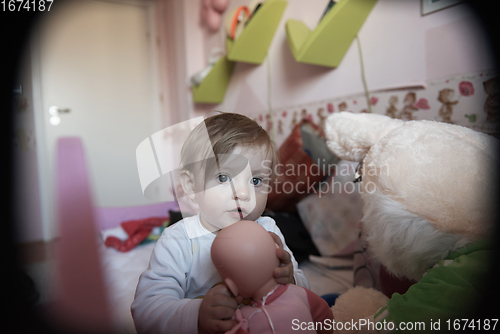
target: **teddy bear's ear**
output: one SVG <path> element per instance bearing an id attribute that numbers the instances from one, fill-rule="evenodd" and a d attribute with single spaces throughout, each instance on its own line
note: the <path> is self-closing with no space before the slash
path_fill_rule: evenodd
<path id="1" fill-rule="evenodd" d="M 389 132 L 394 129 L 404 124 L 404 121 L 397 119 L 393 119 L 387 116 L 377 114 L 365 113 L 357 114 L 349 112 L 341 112 L 330 115 L 327 119 L 325 125 L 325 132 L 327 139 L 327 144 L 331 151 L 340 158 L 348 161 L 361 162 L 371 147 Z"/>

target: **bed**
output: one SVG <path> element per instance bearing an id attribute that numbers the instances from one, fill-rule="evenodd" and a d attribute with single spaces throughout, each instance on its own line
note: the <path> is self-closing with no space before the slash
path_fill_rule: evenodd
<path id="1" fill-rule="evenodd" d="M 59 326 L 79 329 L 88 332 L 97 330 L 101 332 L 135 333 L 130 308 L 140 274 L 147 268 L 154 243 L 139 244 L 126 252 L 121 252 L 114 248 L 105 246 L 102 232 L 118 228 L 123 221 L 166 215 L 179 209 L 177 202 L 167 202 L 141 206 L 106 208 L 97 207 L 93 205 L 83 144 L 79 138 L 67 137 L 58 139 L 57 154 L 57 220 L 60 236 L 56 251 L 56 270 L 58 286 L 58 299 L 53 309 L 52 316 L 56 319 Z M 340 258 L 313 256 L 300 262 L 300 267 L 309 281 L 311 290 L 320 296 L 328 294 L 339 294 L 353 286 L 352 258 Z"/>

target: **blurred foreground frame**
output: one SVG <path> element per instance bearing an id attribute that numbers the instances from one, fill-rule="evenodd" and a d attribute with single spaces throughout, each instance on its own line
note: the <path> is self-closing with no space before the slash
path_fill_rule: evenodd
<path id="1" fill-rule="evenodd" d="M 13 90 L 20 60 L 26 47 L 31 29 L 34 23 L 44 13 L 34 12 L 2 12 L 0 22 L 0 37 L 3 51 L 2 56 L 3 63 L 1 80 L 1 107 L 4 112 L 4 117 L 1 123 L 3 127 L 1 145 L 4 156 L 8 162 L 4 165 L 1 188 L 3 201 L 3 218 L 8 223 L 3 225 L 5 229 L 1 235 L 5 239 L 0 242 L 2 260 L 6 267 L 4 278 L 6 278 L 2 298 L 6 305 L 4 314 L 7 321 L 1 330 L 5 333 L 23 333 L 27 332 L 48 333 L 55 333 L 62 332 L 50 325 L 50 321 L 41 310 L 31 305 L 26 297 L 24 287 L 18 274 L 20 270 L 20 261 L 16 243 L 14 228 L 15 220 L 13 213 L 13 176 L 15 172 L 12 165 L 12 122 Z M 491 42 L 497 64 L 499 59 L 500 34 L 497 33 L 499 26 L 497 13 L 493 10 L 494 2 L 484 0 L 466 1 L 479 15 L 486 29 L 487 35 Z M 484 318 L 500 314 L 498 310 L 499 304 L 484 302 L 484 313 L 479 315 Z M 498 301 L 499 291 L 499 286 L 496 281 L 492 286 L 490 302 Z M 500 277 L 499 266 L 494 266 L 491 277 L 496 278 Z M 498 238 L 498 227 L 497 225 L 496 237 Z"/>

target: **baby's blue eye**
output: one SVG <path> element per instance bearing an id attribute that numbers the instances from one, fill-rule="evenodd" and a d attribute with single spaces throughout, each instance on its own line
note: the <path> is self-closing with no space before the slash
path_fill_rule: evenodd
<path id="1" fill-rule="evenodd" d="M 257 186 L 261 184 L 262 184 L 262 179 L 260 178 L 253 178 L 252 180 L 252 184 L 255 186 Z"/>
<path id="2" fill-rule="evenodd" d="M 230 181 L 230 177 L 228 175 L 224 175 L 222 174 L 217 176 L 217 180 L 222 183 L 226 183 L 226 182 Z"/>

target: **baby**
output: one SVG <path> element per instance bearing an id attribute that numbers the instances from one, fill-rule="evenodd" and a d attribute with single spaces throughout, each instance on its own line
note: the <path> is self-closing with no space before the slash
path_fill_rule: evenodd
<path id="1" fill-rule="evenodd" d="M 274 271 L 275 283 L 284 284 L 292 283 L 309 289 L 308 283 L 285 242 L 282 234 L 273 219 L 261 216 L 265 208 L 276 157 L 275 147 L 268 134 L 254 121 L 243 115 L 228 113 L 221 113 L 206 119 L 191 132 L 182 148 L 181 159 L 183 165 L 179 178 L 186 195 L 200 207 L 199 215 L 186 218 L 165 230 L 155 246 L 148 269 L 141 275 L 132 308 L 135 325 L 138 332 L 212 333 L 227 332 L 237 323 L 231 319 L 241 300 L 237 301 L 224 284 L 217 284 L 223 281 L 212 263 L 210 252 L 212 243 L 220 230 L 242 219 L 255 221 L 271 233 L 274 240 L 279 247 L 276 252 L 280 265 Z M 210 141 L 202 140 L 207 131 Z"/>

